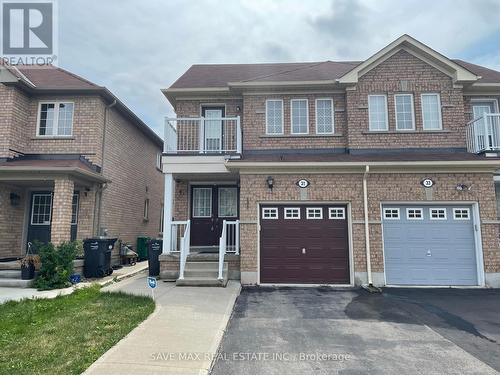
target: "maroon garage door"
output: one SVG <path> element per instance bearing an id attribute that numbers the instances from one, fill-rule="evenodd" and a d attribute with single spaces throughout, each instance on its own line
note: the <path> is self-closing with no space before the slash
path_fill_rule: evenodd
<path id="1" fill-rule="evenodd" d="M 347 211 L 345 206 L 333 205 L 261 205 L 260 254 L 260 283 L 311 283 L 350 284 L 349 267 Z"/>

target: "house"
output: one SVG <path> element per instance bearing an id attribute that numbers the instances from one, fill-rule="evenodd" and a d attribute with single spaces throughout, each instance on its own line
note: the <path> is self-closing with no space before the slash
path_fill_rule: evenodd
<path id="1" fill-rule="evenodd" d="M 163 277 L 177 279 L 180 285 L 211 279 L 240 278 L 242 284 L 300 284 L 427 286 L 500 286 L 500 252 L 498 240 L 497 200 L 500 141 L 500 72 L 459 60 L 452 60 L 411 37 L 404 35 L 364 61 L 269 64 L 194 65 L 164 92 L 178 117 L 166 119 L 163 171 L 165 175 L 165 238 L 161 264 Z"/>
<path id="2" fill-rule="evenodd" d="M 160 169 L 160 159 L 163 143 L 157 135 L 108 90 L 58 67 L 4 66 L 0 70 L 0 258 L 6 260 L 19 257 L 26 253 L 27 243 L 37 241 L 58 243 L 106 234 L 134 244 L 139 235 L 157 237 L 161 231 L 161 209 L 163 189 L 163 176 Z M 116 261 L 118 250 L 116 245 L 113 255 Z"/>

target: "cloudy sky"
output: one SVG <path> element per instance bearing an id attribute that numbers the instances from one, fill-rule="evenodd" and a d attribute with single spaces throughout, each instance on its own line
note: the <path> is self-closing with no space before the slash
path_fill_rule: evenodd
<path id="1" fill-rule="evenodd" d="M 500 70 L 500 0 L 371 0 L 114 0 L 59 0 L 59 65 L 111 90 L 160 135 L 164 116 L 175 114 L 159 89 L 169 87 L 191 64 L 210 63 L 294 62 L 299 61 L 348 60 L 365 59 L 404 33 L 409 34 L 449 57 L 459 58 Z"/>

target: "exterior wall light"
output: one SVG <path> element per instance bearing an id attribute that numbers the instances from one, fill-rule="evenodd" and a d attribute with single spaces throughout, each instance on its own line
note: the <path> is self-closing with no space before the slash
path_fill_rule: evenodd
<path id="1" fill-rule="evenodd" d="M 269 189 L 272 190 L 274 186 L 274 178 L 272 176 L 268 176 L 266 180 L 267 184 Z"/>

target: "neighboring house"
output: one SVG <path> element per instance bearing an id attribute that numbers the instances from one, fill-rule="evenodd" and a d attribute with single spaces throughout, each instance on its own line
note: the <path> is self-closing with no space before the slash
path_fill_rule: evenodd
<path id="1" fill-rule="evenodd" d="M 160 231 L 163 178 L 160 168 L 160 158 L 163 142 L 159 137 L 108 90 L 57 67 L 3 66 L 0 70 L 0 258 L 18 258 L 26 252 L 27 243 L 35 241 L 59 243 L 104 234 L 134 243 L 139 235 L 157 237 Z M 115 259 L 119 250 L 115 247 Z"/>
<path id="2" fill-rule="evenodd" d="M 163 169 L 165 176 L 165 228 L 174 228 L 166 231 L 162 261 L 162 276 L 169 277 L 193 278 L 197 272 L 181 274 L 200 259 L 218 262 L 218 253 L 226 251 L 230 277 L 237 277 L 240 270 L 242 284 L 310 284 L 442 286 L 500 286 L 500 254 L 495 190 L 500 150 L 500 72 L 458 60 L 452 60 L 405 34 L 365 61 L 269 64 L 194 65 L 164 92 L 179 118 L 167 119 Z"/>

